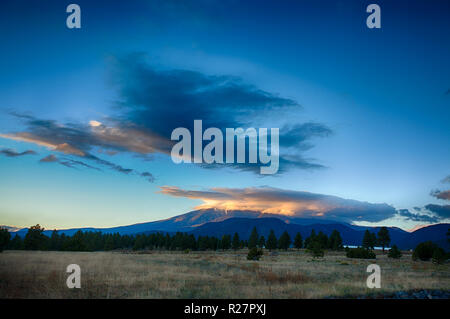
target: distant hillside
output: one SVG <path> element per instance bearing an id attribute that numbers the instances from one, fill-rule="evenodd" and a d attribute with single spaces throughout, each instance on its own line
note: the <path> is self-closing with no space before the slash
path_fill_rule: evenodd
<path id="1" fill-rule="evenodd" d="M 101 231 L 105 233 L 113 233 L 117 232 L 121 234 L 132 234 L 155 231 L 174 232 L 179 231 L 186 232 L 190 231 L 196 227 L 200 226 L 209 222 L 219 222 L 231 218 L 271 218 L 275 217 L 285 221 L 300 224 L 327 223 L 334 223 L 331 221 L 325 220 L 307 219 L 297 218 L 281 215 L 268 214 L 252 211 L 242 211 L 238 210 L 228 211 L 216 209 L 200 209 L 179 215 L 163 220 L 109 228 L 79 228 L 58 230 L 58 232 L 63 233 L 70 236 L 79 230 L 88 231 Z M 15 232 L 20 236 L 24 236 L 28 230 L 25 228 Z M 46 230 L 44 234 L 49 235 L 52 230 Z"/>
<path id="2" fill-rule="evenodd" d="M 221 236 L 225 234 L 233 234 L 237 232 L 241 238 L 248 238 L 254 226 L 260 235 L 267 237 L 272 228 L 278 238 L 284 231 L 288 232 L 292 239 L 299 231 L 304 239 L 309 236 L 313 228 L 317 232 L 321 231 L 329 236 L 335 228 L 341 234 L 344 244 L 351 245 L 361 245 L 363 236 L 366 229 L 377 233 L 380 227 L 364 227 L 351 225 L 347 225 L 340 223 L 318 224 L 298 225 L 300 224 L 287 223 L 277 218 L 263 218 L 259 219 L 237 218 L 232 218 L 221 222 L 207 223 L 192 230 L 193 235 Z M 413 249 L 418 243 L 429 240 L 433 241 L 441 245 L 445 249 L 449 250 L 450 248 L 446 239 L 446 233 L 448 228 L 450 228 L 450 224 L 439 224 L 426 227 L 410 233 L 394 227 L 388 227 L 391 239 L 391 244 L 395 244 L 402 249 Z"/>
<path id="3" fill-rule="evenodd" d="M 141 233 L 160 232 L 190 232 L 197 236 L 199 235 L 220 236 L 237 232 L 241 238 L 248 238 L 254 226 L 259 233 L 267 238 L 270 228 L 274 230 L 276 235 L 280 236 L 282 232 L 288 231 L 292 239 L 299 231 L 305 239 L 314 228 L 316 232 L 321 231 L 328 235 L 335 229 L 339 231 L 345 244 L 352 245 L 360 245 L 366 228 L 373 232 L 378 232 L 379 227 L 366 227 L 351 225 L 331 220 L 293 217 L 283 215 L 267 214 L 251 211 L 229 211 L 214 209 L 203 209 L 176 216 L 165 220 L 108 228 L 78 228 L 61 230 L 57 232 L 72 236 L 77 230 L 88 231 L 100 231 L 104 233 L 116 233 L 132 235 Z M 415 247 L 418 243 L 429 240 L 435 242 L 444 248 L 450 251 L 450 246 L 446 239 L 446 233 L 450 224 L 438 224 L 419 229 L 411 233 L 395 227 L 389 227 L 391 239 L 391 244 L 396 244 L 402 249 L 410 249 Z M 23 237 L 27 233 L 27 228 L 16 231 L 10 228 L 11 232 Z M 51 235 L 52 230 L 48 230 L 44 232 L 47 236 Z"/>

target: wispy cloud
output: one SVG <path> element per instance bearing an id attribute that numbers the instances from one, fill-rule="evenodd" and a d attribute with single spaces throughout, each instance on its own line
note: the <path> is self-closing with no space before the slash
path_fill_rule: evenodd
<path id="1" fill-rule="evenodd" d="M 450 190 L 443 191 L 437 190 L 435 190 L 431 192 L 430 195 L 437 198 L 438 199 L 446 200 L 450 200 Z"/>
<path id="2" fill-rule="evenodd" d="M 450 183 L 450 175 L 449 175 L 445 177 L 441 182 L 444 183 Z"/>
<path id="3" fill-rule="evenodd" d="M 8 157 L 18 157 L 26 155 L 33 155 L 37 154 L 35 151 L 31 150 L 27 150 L 22 152 L 18 152 L 14 150 L 10 149 L 1 149 L 0 152 L 0 154 L 4 155 Z"/>
<path id="4" fill-rule="evenodd" d="M 66 158 L 62 159 L 60 159 L 56 156 L 53 154 L 51 154 L 47 156 L 39 160 L 41 161 L 38 162 L 45 163 L 58 163 L 64 166 L 71 168 L 75 168 L 79 166 L 96 170 L 100 171 L 100 169 L 98 168 L 78 160 L 70 159 Z"/>
<path id="5" fill-rule="evenodd" d="M 144 177 L 150 182 L 154 182 L 154 177 L 145 176 L 133 169 L 124 167 L 94 155 L 90 152 L 95 148 L 105 151 L 102 153 L 124 151 L 128 151 L 126 142 L 134 143 L 133 140 L 144 136 L 132 133 L 115 130 L 115 134 L 120 137 L 115 139 L 109 138 L 102 138 L 98 132 L 105 129 L 99 122 L 86 125 L 69 123 L 64 125 L 52 120 L 42 120 L 28 114 L 20 114 L 11 112 L 11 114 L 25 122 L 28 131 L 8 134 L 0 134 L 0 137 L 20 141 L 31 143 L 48 148 L 49 150 L 64 154 L 67 156 L 82 158 L 96 163 L 118 172 L 129 175 L 134 174 Z M 60 159 L 55 155 L 52 154 L 41 159 L 40 162 L 48 163 L 53 162 L 72 168 L 79 166 L 99 170 L 100 169 L 85 162 L 77 159 L 67 157 Z M 10 150 L 5 150 L 5 155 L 10 156 L 18 156 L 21 155 Z"/>

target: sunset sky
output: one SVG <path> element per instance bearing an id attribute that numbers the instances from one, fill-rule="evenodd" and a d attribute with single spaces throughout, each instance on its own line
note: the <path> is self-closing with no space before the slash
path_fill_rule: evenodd
<path id="1" fill-rule="evenodd" d="M 249 209 L 324 218 L 365 225 L 387 225 L 410 229 L 419 225 L 450 221 L 450 3 L 445 1 L 376 1 L 381 7 L 381 29 L 368 29 L 366 7 L 375 1 L 179 1 L 167 0 L 137 1 L 15 1 L 0 2 L 0 225 L 27 227 L 38 223 L 46 228 L 109 227 L 163 219 L 199 208 Z M 170 155 L 170 133 L 177 127 L 192 128 L 194 119 L 202 119 L 204 127 L 253 127 L 280 128 L 280 171 L 272 176 L 262 176 L 254 165 L 219 165 L 173 164 Z M 66 5 L 77 2 L 81 8 L 81 29 L 67 29 Z"/>

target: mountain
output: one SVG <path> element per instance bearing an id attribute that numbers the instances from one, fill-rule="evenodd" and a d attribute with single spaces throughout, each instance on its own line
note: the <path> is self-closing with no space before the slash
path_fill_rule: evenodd
<path id="1" fill-rule="evenodd" d="M 128 234 L 130 235 L 138 233 L 159 231 L 166 232 L 188 232 L 195 228 L 210 222 L 220 222 L 230 218 L 271 218 L 275 217 L 289 223 L 303 224 L 324 223 L 333 223 L 333 221 L 302 218 L 271 214 L 267 214 L 259 212 L 237 210 L 229 211 L 217 209 L 200 209 L 179 215 L 163 220 L 129 225 L 109 228 L 79 228 L 58 230 L 59 233 L 63 233 L 70 236 L 79 230 L 86 231 L 100 231 L 106 233 L 119 233 L 123 235 Z M 24 236 L 27 231 L 27 227 L 14 232 L 20 236 Z M 43 234 L 50 235 L 53 230 L 46 230 Z"/>
<path id="2" fill-rule="evenodd" d="M 308 237 L 313 229 L 317 232 L 321 231 L 329 236 L 333 230 L 339 231 L 344 243 L 348 245 L 361 245 L 363 235 L 366 230 L 377 233 L 380 227 L 369 227 L 359 226 L 328 220 L 309 218 L 302 218 L 290 216 L 263 213 L 251 211 L 228 211 L 216 209 L 203 209 L 194 211 L 163 220 L 109 228 L 79 228 L 59 230 L 57 232 L 72 236 L 77 230 L 88 231 L 100 231 L 104 233 L 116 233 L 132 235 L 141 233 L 162 232 L 174 233 L 178 231 L 191 233 L 195 235 L 221 236 L 225 234 L 233 235 L 236 231 L 242 239 L 248 238 L 253 228 L 257 228 L 259 234 L 267 237 L 272 228 L 278 238 L 285 230 L 289 233 L 292 239 L 299 231 L 304 239 Z M 450 224 L 437 224 L 421 228 L 411 233 L 395 227 L 388 227 L 391 239 L 391 244 L 395 244 L 402 249 L 411 249 L 421 242 L 430 240 L 449 250 L 450 246 L 445 237 Z M 28 229 L 25 228 L 12 232 L 24 237 Z M 47 236 L 51 235 L 52 230 L 48 230 L 44 232 Z"/>
<path id="3" fill-rule="evenodd" d="M 305 224 L 303 225 L 291 223 L 287 223 L 277 218 L 263 218 L 259 219 L 239 218 L 233 218 L 220 222 L 211 222 L 198 227 L 190 232 L 197 236 L 220 236 L 237 232 L 241 238 L 249 238 L 251 232 L 255 226 L 259 234 L 267 238 L 271 229 L 273 229 L 277 237 L 287 230 L 292 240 L 299 231 L 304 239 L 309 236 L 313 228 L 317 234 L 320 231 L 329 236 L 333 230 L 339 231 L 343 240 L 344 244 L 357 246 L 361 245 L 365 230 L 377 233 L 381 227 L 367 227 L 336 223 Z M 438 224 L 422 228 L 411 233 L 407 232 L 395 227 L 388 227 L 391 240 L 391 245 L 395 244 L 401 249 L 413 249 L 421 242 L 431 240 L 447 250 L 449 250 L 450 246 L 446 238 L 447 231 L 450 227 L 450 224 Z"/>
<path id="4" fill-rule="evenodd" d="M 2 225 L 0 225 L 0 228 L 7 229 L 9 233 L 10 232 L 16 232 L 20 230 L 20 228 L 12 226 Z"/>

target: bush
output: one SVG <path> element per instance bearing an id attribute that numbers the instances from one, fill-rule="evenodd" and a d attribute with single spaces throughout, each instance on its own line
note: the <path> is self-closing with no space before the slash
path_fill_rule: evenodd
<path id="1" fill-rule="evenodd" d="M 441 264 L 445 261 L 447 256 L 446 255 L 445 251 L 442 248 L 438 247 L 434 250 L 432 257 L 432 262 L 434 263 Z"/>
<path id="2" fill-rule="evenodd" d="M 374 252 L 370 250 L 360 247 L 356 248 L 348 248 L 346 254 L 347 257 L 350 258 L 371 259 L 376 259 L 376 256 Z"/>
<path id="3" fill-rule="evenodd" d="M 259 260 L 263 253 L 262 249 L 259 249 L 255 247 L 254 247 L 250 249 L 247 256 L 247 260 Z"/>
<path id="4" fill-rule="evenodd" d="M 396 259 L 401 258 L 402 254 L 401 252 L 396 245 L 393 245 L 389 251 L 388 253 L 388 257 L 390 258 L 394 258 Z"/>
<path id="5" fill-rule="evenodd" d="M 10 239 L 10 234 L 6 228 L 0 228 L 0 252 L 1 252 L 8 246 Z"/>
<path id="6" fill-rule="evenodd" d="M 314 258 L 319 257 L 323 257 L 324 255 L 324 249 L 323 251 L 321 244 L 318 242 L 316 241 L 312 243 L 309 246 L 308 250 Z"/>
<path id="7" fill-rule="evenodd" d="M 417 245 L 415 249 L 414 250 L 412 257 L 413 260 L 417 260 L 419 259 L 423 261 L 427 261 L 431 259 L 436 250 L 440 249 L 436 244 L 430 241 L 426 241 L 428 242 L 423 242 Z"/>

